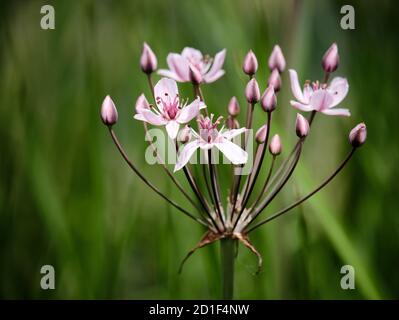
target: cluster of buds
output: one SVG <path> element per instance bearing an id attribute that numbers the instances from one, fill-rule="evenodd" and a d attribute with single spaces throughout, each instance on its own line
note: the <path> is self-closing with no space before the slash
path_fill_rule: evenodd
<path id="1" fill-rule="evenodd" d="M 247 102 L 245 126 L 241 128 L 239 123 L 240 107 L 236 95 L 230 99 L 227 109 L 228 115 L 225 122 L 227 129 L 219 128 L 223 117 L 208 116 L 208 112 L 201 89 L 201 85 L 214 82 L 224 75 L 223 65 L 225 58 L 226 50 L 219 51 L 213 59 L 192 48 L 185 48 L 180 54 L 170 53 L 167 58 L 168 69 L 157 70 L 157 58 L 149 46 L 145 43 L 140 61 L 141 70 L 147 75 L 153 102 L 151 105 L 143 93 L 137 99 L 134 118 L 143 123 L 146 135 L 148 132 L 148 124 L 165 128 L 169 138 L 175 145 L 178 155 L 173 172 L 164 163 L 163 168 L 168 176 L 187 200 L 192 209 L 185 205 L 180 205 L 162 192 L 139 171 L 129 158 L 118 139 L 113 128 L 119 117 L 115 105 L 110 97 L 106 96 L 101 108 L 101 119 L 108 128 L 115 145 L 129 166 L 148 187 L 184 214 L 206 228 L 206 234 L 188 256 L 199 248 L 224 238 L 231 238 L 239 241 L 257 255 L 260 269 L 263 259 L 250 241 L 248 235 L 260 226 L 271 221 L 296 207 L 319 191 L 339 173 L 358 148 L 364 144 L 367 135 L 365 123 L 360 123 L 349 133 L 349 141 L 352 147 L 348 155 L 333 173 L 309 194 L 262 220 L 257 219 L 269 205 L 290 179 L 298 163 L 303 150 L 304 142 L 310 133 L 311 126 L 318 113 L 334 116 L 350 116 L 349 109 L 336 108 L 347 95 L 350 86 L 345 78 L 337 77 L 329 81 L 331 73 L 337 70 L 339 62 L 338 48 L 335 42 L 327 51 L 322 60 L 322 66 L 325 73 L 323 82 L 305 81 L 301 88 L 296 70 L 289 69 L 292 94 L 296 98 L 290 102 L 293 107 L 304 112 L 310 112 L 309 118 L 297 113 L 295 124 L 295 130 L 297 141 L 284 160 L 280 159 L 283 152 L 282 144 L 279 134 L 274 134 L 270 139 L 272 124 L 272 116 L 278 104 L 277 95 L 281 88 L 281 73 L 285 71 L 286 63 L 281 47 L 275 45 L 268 60 L 270 75 L 262 95 L 256 76 L 259 62 L 251 49 L 244 58 L 242 69 L 249 78 L 245 88 L 242 93 Z M 248 131 L 254 129 L 252 125 L 255 109 L 258 104 L 264 115 L 264 124 L 256 130 L 253 163 L 251 172 L 245 178 L 242 173 L 244 165 L 251 159 L 248 154 L 249 146 Z M 234 167 L 230 190 L 221 190 L 217 175 L 218 168 L 214 160 L 215 154 L 221 151 Z M 196 151 L 201 151 L 207 160 L 201 176 L 194 175 L 189 161 Z M 179 97 L 177 82 L 190 82 L 193 86 L 195 94 L 191 103 Z M 260 192 L 254 192 L 263 163 L 268 163 L 266 179 L 261 184 Z M 181 170 L 187 179 L 187 186 L 181 185 L 174 175 Z M 232 140 L 245 132 L 245 141 L 238 145 Z M 153 76 L 155 71 L 163 77 L 153 86 Z M 205 183 L 199 183 L 199 179 L 205 179 Z M 201 185 L 207 186 L 205 190 L 200 189 Z M 224 195 L 228 195 L 224 204 Z"/>

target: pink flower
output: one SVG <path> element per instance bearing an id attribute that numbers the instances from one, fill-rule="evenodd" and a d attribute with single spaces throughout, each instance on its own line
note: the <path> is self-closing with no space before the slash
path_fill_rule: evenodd
<path id="1" fill-rule="evenodd" d="M 200 132 L 199 134 L 193 130 L 192 131 L 194 137 L 195 137 L 194 141 L 187 143 L 183 148 L 178 157 L 178 160 L 175 166 L 174 173 L 184 167 L 198 148 L 204 150 L 208 150 L 214 147 L 218 149 L 234 164 L 245 164 L 248 159 L 248 153 L 229 140 L 246 131 L 246 128 L 235 129 L 223 131 L 223 130 L 218 131 L 216 127 L 220 124 L 221 116 L 213 123 L 213 115 L 210 117 L 205 117 L 200 116 L 199 123 Z"/>
<path id="2" fill-rule="evenodd" d="M 156 101 L 156 108 L 147 108 L 148 103 L 143 94 L 136 103 L 136 110 L 137 114 L 133 117 L 139 121 L 144 121 L 156 126 L 165 126 L 169 136 L 171 139 L 175 139 L 179 130 L 180 124 L 184 124 L 189 122 L 199 114 L 201 108 L 205 108 L 205 104 L 201 104 L 199 97 L 188 105 L 181 103 L 179 97 L 177 85 L 175 81 L 167 78 L 163 78 L 154 86 L 154 93 Z"/>
<path id="3" fill-rule="evenodd" d="M 175 80 L 179 82 L 191 82 L 193 77 L 190 77 L 190 66 L 191 68 L 191 75 L 196 71 L 202 76 L 202 81 L 206 83 L 210 83 L 215 81 L 224 75 L 225 72 L 222 68 L 225 59 L 226 49 L 224 49 L 216 54 L 214 59 L 202 55 L 200 51 L 193 48 L 187 47 L 183 49 L 182 54 L 170 53 L 167 58 L 167 63 L 170 70 L 162 69 L 158 70 L 158 74 Z"/>
<path id="4" fill-rule="evenodd" d="M 348 82 L 345 78 L 335 77 L 331 82 L 329 86 L 320 86 L 318 82 L 312 84 L 306 83 L 303 90 L 301 90 L 298 79 L 297 71 L 291 69 L 289 70 L 291 83 L 291 87 L 293 94 L 297 101 L 291 100 L 290 102 L 293 107 L 306 112 L 309 111 L 317 111 L 329 115 L 333 115 L 350 116 L 350 113 L 348 109 L 339 108 L 335 108 L 347 95 L 349 88 Z"/>

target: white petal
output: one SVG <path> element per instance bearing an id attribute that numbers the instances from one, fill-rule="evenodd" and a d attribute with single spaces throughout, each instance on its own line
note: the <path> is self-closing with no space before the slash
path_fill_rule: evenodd
<path id="1" fill-rule="evenodd" d="M 243 128 L 237 129 L 228 130 L 224 131 L 221 135 L 225 138 L 229 140 L 230 140 L 235 137 L 239 135 L 247 130 L 244 126 Z"/>
<path id="2" fill-rule="evenodd" d="M 178 157 L 178 159 L 174 169 L 174 172 L 178 171 L 186 165 L 194 153 L 199 147 L 199 143 L 198 140 L 195 140 L 184 145 L 184 146 Z"/>
<path id="3" fill-rule="evenodd" d="M 177 75 L 182 81 L 186 82 L 190 81 L 189 72 L 189 65 L 187 59 L 178 54 L 174 53 L 170 53 L 167 58 L 167 63 L 169 67 L 169 69 Z"/>
<path id="4" fill-rule="evenodd" d="M 211 68 L 205 76 L 204 75 L 204 80 L 209 83 L 215 81 L 222 76 L 223 76 L 224 72 L 222 69 L 224 62 L 226 54 L 226 49 L 222 50 L 216 54 Z"/>
<path id="5" fill-rule="evenodd" d="M 134 117 L 134 119 L 147 122 L 146 118 L 141 114 L 135 114 Z"/>
<path id="6" fill-rule="evenodd" d="M 291 99 L 290 103 L 293 107 L 302 111 L 308 112 L 313 110 L 313 107 L 309 105 L 300 103 L 296 101 L 292 100 Z"/>
<path id="7" fill-rule="evenodd" d="M 315 110 L 320 111 L 330 108 L 333 102 L 333 97 L 328 90 L 320 89 L 315 91 L 311 97 L 309 105 L 310 104 Z"/>
<path id="8" fill-rule="evenodd" d="M 215 73 L 210 75 L 209 73 L 204 76 L 204 81 L 207 83 L 211 83 L 217 80 L 222 77 L 225 73 L 225 71 L 224 70 L 220 70 Z"/>
<path id="9" fill-rule="evenodd" d="M 200 101 L 198 97 L 196 100 L 195 100 L 190 104 L 181 109 L 176 119 L 176 121 L 182 124 L 188 123 L 190 121 L 198 115 L 200 111 Z"/>
<path id="10" fill-rule="evenodd" d="M 346 96 L 349 90 L 349 85 L 346 79 L 344 78 L 339 77 L 335 77 L 328 88 L 328 91 L 332 94 L 333 98 L 333 102 L 330 107 L 333 107 L 339 104 Z"/>
<path id="11" fill-rule="evenodd" d="M 144 117 L 145 121 L 153 125 L 159 126 L 160 125 L 165 125 L 167 122 L 168 121 L 161 116 L 157 115 L 151 111 L 147 110 L 143 110 L 141 114 Z"/>
<path id="12" fill-rule="evenodd" d="M 331 109 L 327 109 L 320 111 L 323 113 L 327 115 L 347 116 L 349 116 L 351 115 L 349 110 L 348 109 L 338 108 L 329 108 Z"/>
<path id="13" fill-rule="evenodd" d="M 192 60 L 196 62 L 200 62 L 203 58 L 202 52 L 194 48 L 189 47 L 185 47 L 180 55 L 187 59 Z"/>
<path id="14" fill-rule="evenodd" d="M 309 102 L 305 100 L 305 99 L 299 83 L 298 76 L 296 71 L 292 69 L 289 70 L 289 71 L 291 87 L 292 92 L 295 98 L 300 102 L 304 104 L 306 104 Z"/>
<path id="15" fill-rule="evenodd" d="M 170 70 L 164 69 L 159 69 L 157 72 L 157 74 L 174 80 L 180 82 L 184 82 L 184 80 L 179 77 L 176 73 Z"/>
<path id="16" fill-rule="evenodd" d="M 169 96 L 172 101 L 178 94 L 178 90 L 176 81 L 168 78 L 162 78 L 162 79 L 158 81 L 154 88 L 154 93 L 155 97 L 159 97 L 163 99 L 167 96 Z"/>
<path id="17" fill-rule="evenodd" d="M 244 164 L 248 161 L 248 156 L 247 152 L 242 149 L 238 146 L 232 142 L 224 138 L 223 142 L 213 144 L 234 164 Z"/>
<path id="18" fill-rule="evenodd" d="M 177 136 L 179 129 L 179 123 L 173 120 L 172 120 L 167 123 L 166 128 L 168 134 L 170 138 L 174 140 Z"/>

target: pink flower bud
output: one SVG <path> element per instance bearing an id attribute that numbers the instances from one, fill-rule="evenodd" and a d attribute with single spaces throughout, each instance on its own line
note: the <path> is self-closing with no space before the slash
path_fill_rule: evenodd
<path id="1" fill-rule="evenodd" d="M 189 142 L 191 139 L 191 130 L 189 126 L 187 125 L 182 129 L 180 130 L 179 134 L 179 138 L 178 140 L 184 144 L 185 143 Z"/>
<path id="2" fill-rule="evenodd" d="M 269 150 L 272 155 L 276 156 L 280 154 L 282 150 L 282 147 L 280 138 L 278 134 L 277 134 L 272 137 L 269 147 Z"/>
<path id="3" fill-rule="evenodd" d="M 339 63 L 339 59 L 338 48 L 336 44 L 337 43 L 333 43 L 323 56 L 322 62 L 322 66 L 325 72 L 334 72 L 338 67 Z"/>
<path id="4" fill-rule="evenodd" d="M 349 135 L 349 140 L 352 146 L 355 148 L 359 147 L 365 143 L 367 136 L 367 129 L 365 124 L 363 123 L 361 123 L 352 129 Z"/>
<path id="5" fill-rule="evenodd" d="M 285 69 L 286 63 L 284 56 L 281 49 L 278 45 L 275 45 L 271 54 L 268 61 L 269 68 L 271 71 L 277 68 L 280 73 Z"/>
<path id="6" fill-rule="evenodd" d="M 201 74 L 199 70 L 194 66 L 190 64 L 189 65 L 189 73 L 190 81 L 194 84 L 199 84 L 201 83 L 203 79 Z"/>
<path id="7" fill-rule="evenodd" d="M 239 122 L 234 117 L 230 115 L 226 120 L 226 126 L 230 129 L 238 129 L 239 127 Z"/>
<path id="8" fill-rule="evenodd" d="M 102 104 L 101 111 L 100 113 L 102 121 L 105 125 L 110 126 L 114 125 L 117 121 L 118 119 L 118 115 L 117 110 L 114 103 L 109 95 L 107 95 L 104 100 Z"/>
<path id="9" fill-rule="evenodd" d="M 250 50 L 247 54 L 244 59 L 243 66 L 243 70 L 246 74 L 251 76 L 255 74 L 258 68 L 258 62 L 256 57 L 252 50 Z"/>
<path id="10" fill-rule="evenodd" d="M 296 133 L 299 138 L 303 138 L 307 136 L 309 132 L 309 124 L 306 118 L 305 118 L 300 114 L 298 112 L 296 119 Z"/>
<path id="11" fill-rule="evenodd" d="M 246 98 L 249 103 L 253 104 L 257 103 L 260 99 L 260 90 L 257 82 L 255 78 L 252 78 L 248 83 L 245 90 L 245 94 Z"/>
<path id="12" fill-rule="evenodd" d="M 255 137 L 257 143 L 260 144 L 264 143 L 266 139 L 267 129 L 267 125 L 265 124 L 257 130 Z"/>
<path id="13" fill-rule="evenodd" d="M 144 43 L 142 52 L 140 60 L 140 65 L 143 72 L 147 74 L 151 74 L 153 72 L 157 69 L 157 60 L 156 56 L 150 47 L 147 43 Z"/>
<path id="14" fill-rule="evenodd" d="M 278 69 L 274 69 L 271 73 L 271 74 L 268 80 L 268 86 L 273 86 L 275 92 L 277 92 L 280 90 L 281 86 L 281 80 L 280 75 L 278 71 Z"/>
<path id="15" fill-rule="evenodd" d="M 261 105 L 265 112 L 271 112 L 276 108 L 277 100 L 274 90 L 273 86 L 269 85 L 263 94 L 261 100 Z"/>
<path id="16" fill-rule="evenodd" d="M 240 110 L 239 104 L 237 99 L 234 95 L 230 100 L 228 106 L 228 112 L 232 117 L 236 117 L 239 114 Z"/>
<path id="17" fill-rule="evenodd" d="M 135 108 L 137 114 L 139 114 L 144 110 L 149 110 L 150 108 L 150 106 L 144 94 L 141 94 L 136 101 Z"/>

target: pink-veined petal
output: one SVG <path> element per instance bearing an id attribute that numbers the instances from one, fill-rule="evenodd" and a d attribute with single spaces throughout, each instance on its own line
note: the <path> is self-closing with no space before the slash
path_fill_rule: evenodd
<path id="1" fill-rule="evenodd" d="M 189 72 L 189 64 L 187 60 L 188 59 L 186 59 L 180 55 L 175 53 L 170 53 L 167 58 L 167 63 L 171 71 L 172 71 L 180 78 L 182 82 L 185 82 L 190 81 Z"/>
<path id="2" fill-rule="evenodd" d="M 195 62 L 200 62 L 203 58 L 202 52 L 194 48 L 189 47 L 185 47 L 182 52 L 181 55 L 182 56 L 190 61 Z"/>
<path id="3" fill-rule="evenodd" d="M 223 141 L 219 143 L 214 143 L 214 147 L 215 145 L 226 157 L 228 159 L 235 165 L 240 164 L 244 164 L 248 161 L 248 156 L 247 152 L 242 149 L 238 146 L 232 142 L 226 139 L 223 139 Z"/>
<path id="4" fill-rule="evenodd" d="M 300 102 L 304 104 L 308 104 L 309 100 L 308 102 L 304 97 L 303 93 L 300 86 L 297 73 L 294 69 L 290 69 L 289 71 L 291 87 L 292 92 L 295 98 Z"/>
<path id="5" fill-rule="evenodd" d="M 199 148 L 199 144 L 198 140 L 195 140 L 184 145 L 184 146 L 178 157 L 178 159 L 174 169 L 174 173 L 175 172 L 179 170 L 185 166 L 191 158 L 195 151 Z"/>
<path id="6" fill-rule="evenodd" d="M 221 73 L 225 58 L 226 54 L 226 49 L 222 50 L 216 54 L 212 65 L 210 69 L 206 75 L 204 77 L 205 81 L 208 82 L 212 82 L 216 80 L 221 77 L 224 73 L 225 72 Z"/>
<path id="7" fill-rule="evenodd" d="M 315 110 L 320 111 L 330 108 L 333 102 L 333 97 L 328 90 L 320 89 L 314 92 L 311 97 L 309 103 Z"/>
<path id="8" fill-rule="evenodd" d="M 196 100 L 195 100 L 190 104 L 181 109 L 176 119 L 176 121 L 182 124 L 188 123 L 190 121 L 199 114 L 200 110 L 200 101 L 198 97 Z"/>
<path id="9" fill-rule="evenodd" d="M 338 116 L 347 116 L 349 117 L 351 115 L 349 110 L 348 109 L 338 108 L 329 108 L 331 109 L 327 109 L 320 111 L 323 113 L 327 115 Z"/>
<path id="10" fill-rule="evenodd" d="M 303 111 L 307 112 L 312 111 L 314 110 L 312 106 L 300 103 L 296 101 L 292 100 L 291 99 L 290 103 L 293 107 L 302 111 Z"/>
<path id="11" fill-rule="evenodd" d="M 177 136 L 179 129 L 179 123 L 174 120 L 170 120 L 166 125 L 166 129 L 169 136 L 173 141 Z"/>
<path id="12" fill-rule="evenodd" d="M 153 125 L 159 126 L 160 125 L 165 125 L 167 122 L 167 120 L 161 116 L 157 115 L 151 111 L 149 110 L 143 110 L 141 114 L 144 117 L 145 121 Z M 138 120 L 140 120 L 139 118 Z"/>
<path id="13" fill-rule="evenodd" d="M 224 131 L 221 135 L 226 139 L 230 140 L 235 137 L 241 134 L 247 130 L 244 126 L 243 128 L 237 129 L 233 129 Z"/>
<path id="14" fill-rule="evenodd" d="M 176 81 L 173 80 L 168 78 L 161 78 L 157 83 L 154 88 L 154 93 L 155 97 L 159 97 L 165 100 L 165 96 L 169 96 L 172 101 L 178 94 L 178 89 Z"/>
<path id="15" fill-rule="evenodd" d="M 204 80 L 206 83 L 210 83 L 214 82 L 220 78 L 225 74 L 225 72 L 224 70 L 220 70 L 215 73 L 216 74 L 209 75 L 209 73 L 204 76 Z"/>
<path id="16" fill-rule="evenodd" d="M 346 96 L 349 90 L 349 85 L 346 79 L 341 77 L 335 77 L 328 88 L 328 91 L 332 94 L 333 98 L 333 102 L 330 108 L 335 106 L 339 104 Z"/>
<path id="17" fill-rule="evenodd" d="M 184 80 L 182 79 L 173 71 L 165 69 L 159 69 L 157 72 L 158 75 L 172 79 L 179 82 L 184 82 Z"/>

